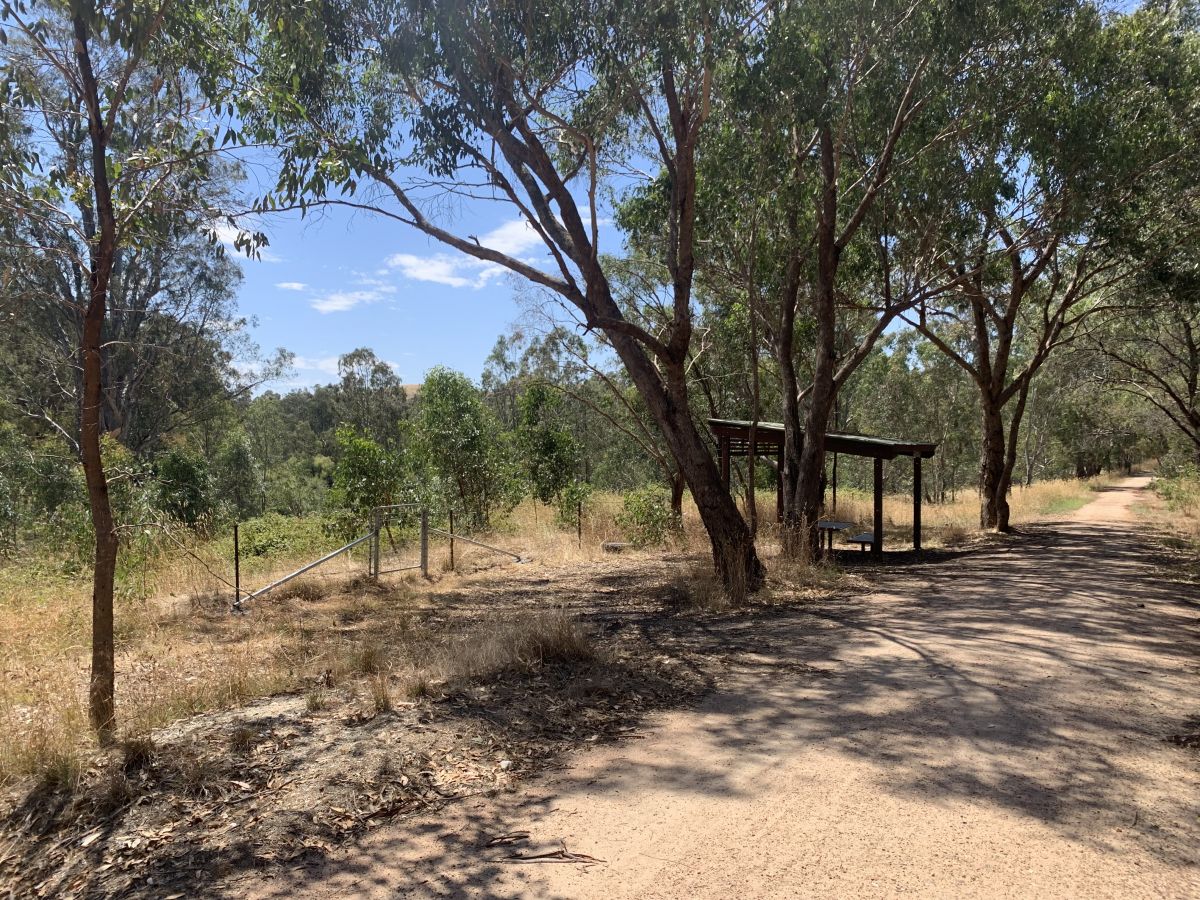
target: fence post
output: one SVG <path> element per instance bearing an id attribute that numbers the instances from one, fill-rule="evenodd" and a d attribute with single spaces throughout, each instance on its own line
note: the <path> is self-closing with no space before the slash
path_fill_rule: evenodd
<path id="1" fill-rule="evenodd" d="M 381 511 L 377 508 L 372 511 L 372 519 L 371 528 L 372 537 L 369 547 L 369 578 L 379 579 L 381 569 L 380 556 Z"/>
<path id="2" fill-rule="evenodd" d="M 582 499 L 577 502 L 577 542 L 580 549 L 582 548 Z"/>
<path id="3" fill-rule="evenodd" d="M 234 560 L 235 596 L 234 600 L 235 604 L 239 603 L 241 598 L 240 583 L 240 556 L 239 527 L 236 521 L 233 527 Z"/>
<path id="4" fill-rule="evenodd" d="M 455 571 L 455 550 L 454 527 L 454 516 L 452 507 L 449 511 L 449 550 L 450 568 L 452 572 Z"/>
<path id="5" fill-rule="evenodd" d="M 422 577 L 429 578 L 428 557 L 428 539 L 429 535 L 428 516 L 428 509 L 422 508 L 420 516 L 420 565 Z"/>

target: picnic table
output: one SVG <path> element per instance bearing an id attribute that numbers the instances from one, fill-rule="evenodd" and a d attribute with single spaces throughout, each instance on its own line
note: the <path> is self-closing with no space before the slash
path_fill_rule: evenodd
<path id="1" fill-rule="evenodd" d="M 853 527 L 854 523 L 850 522 L 830 520 L 819 520 L 817 526 L 820 536 L 820 545 L 832 552 L 834 536 L 836 533 Z"/>

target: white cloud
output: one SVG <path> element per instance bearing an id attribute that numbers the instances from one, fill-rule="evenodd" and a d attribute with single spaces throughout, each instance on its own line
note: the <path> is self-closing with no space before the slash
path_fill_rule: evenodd
<path id="1" fill-rule="evenodd" d="M 412 280 L 441 284 L 457 288 L 481 288 L 506 271 L 504 267 L 494 263 L 478 260 L 465 254 L 436 253 L 424 256 L 407 253 L 397 253 L 385 259 L 386 271 L 399 271 L 403 276 Z M 526 262 L 533 262 L 524 257 L 528 252 L 544 245 L 541 236 L 521 218 L 505 223 L 478 237 L 480 245 Z"/>
<path id="2" fill-rule="evenodd" d="M 253 233 L 223 220 L 212 224 L 211 227 L 216 236 L 218 241 L 239 256 L 246 258 L 244 252 L 236 247 L 237 236 L 242 233 Z M 274 254 L 266 247 L 261 247 L 257 250 L 259 262 L 278 263 L 283 261 L 281 257 Z"/>
<path id="3" fill-rule="evenodd" d="M 536 247 L 544 245 L 540 235 L 523 219 L 516 219 L 505 223 L 478 238 L 481 245 L 513 257 L 518 257 Z"/>
<path id="4" fill-rule="evenodd" d="M 293 360 L 293 365 L 296 370 L 303 372 L 317 372 L 325 375 L 336 376 L 338 372 L 338 356 L 310 357 L 296 355 Z"/>
<path id="5" fill-rule="evenodd" d="M 330 293 L 312 300 L 310 304 L 312 308 L 323 314 L 347 311 L 361 305 L 372 303 L 381 299 L 382 293 L 376 290 L 360 290 L 358 291 L 342 291 Z"/>
<path id="6" fill-rule="evenodd" d="M 375 290 L 383 294 L 394 294 L 397 290 L 396 286 L 386 281 L 380 279 L 362 275 L 360 275 L 355 279 L 354 284 Z"/>
<path id="7" fill-rule="evenodd" d="M 484 264 L 465 256 L 461 257 L 439 254 L 424 257 L 405 253 L 397 253 L 387 259 L 387 265 L 412 280 L 442 284 L 454 287 L 482 287 L 486 282 L 485 272 L 494 266 Z"/>
<path id="8" fill-rule="evenodd" d="M 275 287 L 282 290 L 293 291 L 302 291 L 306 290 L 308 286 L 304 283 L 300 282 L 281 282 L 275 284 Z"/>

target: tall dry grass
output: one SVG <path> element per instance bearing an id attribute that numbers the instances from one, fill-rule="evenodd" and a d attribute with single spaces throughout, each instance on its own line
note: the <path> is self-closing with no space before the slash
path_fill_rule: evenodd
<path id="1" fill-rule="evenodd" d="M 400 679 L 417 686 L 453 675 L 453 660 L 481 671 L 511 656 L 550 655 L 555 640 L 570 643 L 571 628 L 548 620 L 518 623 L 517 630 L 493 622 L 492 635 L 473 639 L 437 660 L 424 655 L 429 635 L 414 640 L 408 621 L 414 602 L 429 602 L 429 589 L 414 590 L 419 574 L 411 571 L 385 577 L 382 589 L 368 585 L 366 547 L 336 559 L 253 604 L 249 615 L 231 615 L 232 542 L 226 534 L 207 541 L 182 536 L 143 562 L 120 585 L 116 602 L 117 688 L 121 730 L 126 737 L 143 734 L 187 715 L 239 705 L 279 691 L 305 689 L 320 673 L 357 677 Z M 95 750 L 87 724 L 86 703 L 90 638 L 90 583 L 84 575 L 67 575 L 49 552 L 44 559 L 0 561 L 0 786 L 30 774 L 59 786 L 76 781 Z M 492 532 L 473 536 L 549 567 L 577 564 L 602 557 L 601 543 L 621 537 L 615 523 L 621 497 L 601 494 L 588 506 L 580 534 L 555 522 L 554 509 L 526 502 Z M 255 590 L 338 545 L 331 539 L 322 544 L 301 540 L 302 550 L 242 558 L 242 590 Z M 457 540 L 454 570 L 465 576 L 488 577 L 488 569 L 509 570 L 511 559 Z M 420 554 L 414 541 L 385 542 L 384 566 L 415 564 Z M 437 535 L 430 540 L 430 570 L 436 579 L 449 573 L 449 539 Z M 371 666 L 363 662 L 385 656 L 388 662 Z M 513 649 L 521 632 L 527 643 Z"/>
<path id="2" fill-rule="evenodd" d="M 453 675 L 453 659 L 488 659 L 483 668 L 545 652 L 516 638 L 534 627 L 526 622 L 514 633 L 494 622 L 495 634 L 430 657 L 428 648 L 444 638 L 413 629 L 412 610 L 437 601 L 437 591 L 419 584 L 414 572 L 386 577 L 381 588 L 366 583 L 366 552 L 346 556 L 254 605 L 251 615 L 231 615 L 232 546 L 227 535 L 161 550 L 124 579 L 117 600 L 117 683 L 121 725 L 127 737 L 143 734 L 179 718 L 212 709 L 232 707 L 277 691 L 311 689 L 317 674 L 386 679 L 379 687 L 407 697 Z M 0 561 L 0 785 L 31 774 L 56 784 L 71 784 L 94 753 L 85 708 L 90 636 L 90 584 L 83 575 L 66 575 L 48 552 L 46 558 Z M 490 534 L 475 536 L 550 568 L 585 564 L 605 557 L 600 545 L 625 538 L 617 523 L 621 496 L 599 493 L 586 507 L 581 541 L 575 528 L 556 522 L 554 509 L 527 500 Z M 1079 482 L 1050 482 L 1014 492 L 1014 519 L 1018 522 L 1066 513 L 1091 499 L 1092 485 Z M 925 505 L 927 544 L 955 542 L 975 529 L 978 512 L 973 496 L 951 504 Z M 255 588 L 310 561 L 320 548 L 310 544 L 297 551 L 243 559 L 243 588 Z M 494 567 L 507 578 L 520 571 L 507 558 L 458 541 L 454 567 L 463 578 L 487 578 Z M 821 571 L 783 572 L 775 565 L 776 591 L 821 593 L 830 575 Z M 911 522 L 911 498 L 891 495 L 885 499 L 886 525 L 893 543 L 906 541 Z M 686 502 L 681 534 L 674 539 L 676 550 L 707 546 L 694 504 Z M 866 526 L 871 517 L 870 497 L 843 489 L 836 514 Z M 760 546 L 768 559 L 777 537 L 773 492 L 760 496 Z M 696 579 L 688 594 L 703 608 L 719 608 L 728 601 L 710 580 Z M 438 537 L 431 543 L 431 573 L 444 578 L 449 569 L 449 541 Z M 539 629 L 558 634 L 551 643 L 572 646 L 571 628 L 544 621 Z M 415 562 L 416 551 L 410 542 L 391 557 L 393 562 Z"/>
<path id="3" fill-rule="evenodd" d="M 1194 547 L 1200 547 L 1200 471 L 1191 468 L 1180 473 L 1170 476 L 1156 478 L 1153 483 L 1154 491 L 1166 507 L 1169 514 L 1171 534 Z"/>

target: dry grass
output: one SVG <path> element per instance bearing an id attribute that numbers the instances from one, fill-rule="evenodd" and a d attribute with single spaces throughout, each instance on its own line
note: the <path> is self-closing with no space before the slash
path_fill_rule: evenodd
<path id="1" fill-rule="evenodd" d="M 1168 521 L 1170 536 L 1193 547 L 1200 547 L 1200 475 L 1193 473 L 1166 478 L 1157 478 L 1154 483 L 1158 510 L 1148 510 L 1154 518 Z"/>
<path id="2" fill-rule="evenodd" d="M 253 604 L 248 615 L 230 615 L 228 596 L 201 589 L 194 597 L 120 601 L 118 605 L 118 700 L 123 739 L 127 742 L 172 722 L 208 710 L 238 707 L 256 698 L 286 691 L 304 690 L 310 713 L 327 706 L 327 686 L 358 680 L 378 713 L 391 709 L 396 698 L 412 699 L 491 672 L 590 658 L 590 642 L 562 612 L 548 612 L 512 620 L 487 620 L 471 631 L 447 635 L 414 625 L 414 612 L 437 603 L 437 593 L 466 578 L 489 578 L 489 572 L 449 577 L 446 584 L 415 589 L 417 576 L 394 577 L 372 588 L 358 574 L 344 579 L 304 579 Z M 12 578 L 0 596 L 0 632 L 5 638 L 4 678 L 0 680 L 0 785 L 31 775 L 48 787 L 69 789 L 78 783 L 96 755 L 86 717 L 87 621 L 75 611 L 85 608 L 87 582 L 50 579 L 43 583 Z M 509 534 L 500 538 L 515 542 L 523 535 Z M 0 570 L 0 579 L 14 572 Z"/>
<path id="3" fill-rule="evenodd" d="M 116 611 L 119 714 L 124 736 L 144 735 L 178 719 L 209 710 L 241 706 L 252 699 L 284 691 L 303 691 L 313 713 L 326 705 L 326 688 L 349 679 L 363 684 L 377 707 L 434 693 L 457 681 L 484 673 L 590 658 L 591 644 L 563 612 L 539 612 L 529 619 L 485 621 L 474 632 L 434 634 L 414 624 L 417 612 L 437 606 L 440 591 L 514 567 L 511 559 L 458 542 L 454 575 L 448 572 L 449 543 L 441 538 L 431 546 L 431 569 L 442 582 L 425 586 L 414 572 L 387 576 L 379 587 L 365 581 L 366 555 L 346 556 L 251 605 L 248 616 L 229 615 L 232 592 L 223 582 L 232 568 L 223 539 L 190 546 L 149 562 L 119 594 Z M 0 688 L 0 786 L 27 775 L 65 788 L 77 783 L 95 753 L 85 711 L 90 620 L 88 581 L 35 561 L 0 566 L 0 635 L 4 648 Z M 582 543 L 573 528 L 560 527 L 552 509 L 526 500 L 486 541 L 532 558 L 539 571 L 569 568 L 602 559 L 601 543 L 624 538 L 615 521 L 621 498 L 604 494 L 594 497 L 584 517 Z M 1015 491 L 1016 522 L 1059 514 L 1090 499 L 1090 485 L 1067 481 Z M 846 577 L 823 566 L 789 567 L 771 559 L 770 591 L 790 597 L 822 596 Z M 926 530 L 934 543 L 957 544 L 975 531 L 978 512 L 973 495 L 954 503 L 925 507 Z M 729 597 L 707 568 L 685 579 L 689 605 L 718 611 L 729 606 Z M 255 588 L 313 558 L 287 556 L 244 560 L 243 587 Z M 909 498 L 886 498 L 887 527 L 903 542 L 912 517 Z M 704 531 L 689 501 L 677 548 L 704 547 Z M 768 557 L 778 534 L 771 517 L 775 498 L 764 491 L 759 546 Z M 870 505 L 866 498 L 842 491 L 837 514 L 869 523 Z"/>
<path id="4" fill-rule="evenodd" d="M 1082 507 L 1095 498 L 1096 489 L 1112 481 L 1110 477 L 1102 476 L 1085 480 L 1071 479 L 1047 481 L 1015 488 L 1010 497 L 1012 523 L 1017 525 L 1066 515 Z M 976 492 L 968 491 L 959 494 L 953 501 L 937 504 L 926 502 L 922 508 L 922 521 L 925 546 L 958 547 L 979 531 L 980 504 Z M 893 547 L 898 542 L 902 545 L 911 539 L 913 513 L 911 496 L 891 494 L 884 497 L 884 519 L 885 533 Z M 843 488 L 839 493 L 837 509 L 829 516 L 854 522 L 868 531 L 873 518 L 873 502 L 870 493 Z"/>
<path id="5" fill-rule="evenodd" d="M 672 583 L 672 592 L 682 606 L 707 612 L 723 612 L 732 606 L 731 599 L 711 565 L 704 563 L 689 568 Z"/>

